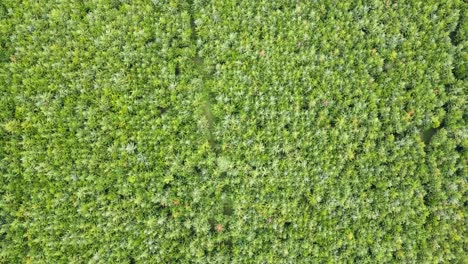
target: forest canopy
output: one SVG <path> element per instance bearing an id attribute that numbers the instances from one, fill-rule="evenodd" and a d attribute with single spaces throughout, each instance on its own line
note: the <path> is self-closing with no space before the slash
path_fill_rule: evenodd
<path id="1" fill-rule="evenodd" d="M 163 0 L 1 0 L 0 5 L 0 263 L 467 263 L 467 131 L 466 120 L 468 5 L 463 0 L 366 1 L 344 0 L 309 1 Z"/>

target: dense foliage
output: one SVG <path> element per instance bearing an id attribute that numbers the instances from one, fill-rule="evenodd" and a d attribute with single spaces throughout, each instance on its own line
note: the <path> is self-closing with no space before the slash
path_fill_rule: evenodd
<path id="1" fill-rule="evenodd" d="M 369 1 L 334 1 L 134 0 L 1 0 L 0 5 L 0 263 L 329 263 L 341 262 L 370 263 L 467 263 L 467 133 L 466 120 L 468 5 L 461 0 Z"/>

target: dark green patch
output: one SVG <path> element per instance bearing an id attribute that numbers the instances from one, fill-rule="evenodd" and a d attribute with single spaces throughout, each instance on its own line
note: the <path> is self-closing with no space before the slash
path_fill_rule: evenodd
<path id="1" fill-rule="evenodd" d="M 421 137 L 425 144 L 428 145 L 430 142 L 432 138 L 436 133 L 438 129 L 434 128 L 430 128 L 425 130 L 421 133 Z"/>

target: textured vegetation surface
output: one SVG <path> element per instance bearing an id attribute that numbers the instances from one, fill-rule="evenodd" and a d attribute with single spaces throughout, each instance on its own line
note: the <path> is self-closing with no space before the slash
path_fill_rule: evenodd
<path id="1" fill-rule="evenodd" d="M 134 0 L 1 0 L 0 5 L 0 263 L 328 263 L 344 262 L 365 263 L 467 263 L 467 133 L 466 120 L 468 5 L 461 0 L 367 1 L 334 1 Z"/>

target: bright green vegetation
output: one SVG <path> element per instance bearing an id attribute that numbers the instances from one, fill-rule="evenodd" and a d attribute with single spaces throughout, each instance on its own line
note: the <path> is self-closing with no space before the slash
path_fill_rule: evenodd
<path id="1" fill-rule="evenodd" d="M 467 263 L 467 130 L 466 121 L 468 5 L 461 0 L 367 1 L 277 1 L 73 0 L 1 0 L 0 5 L 0 263 L 396 263 Z"/>

